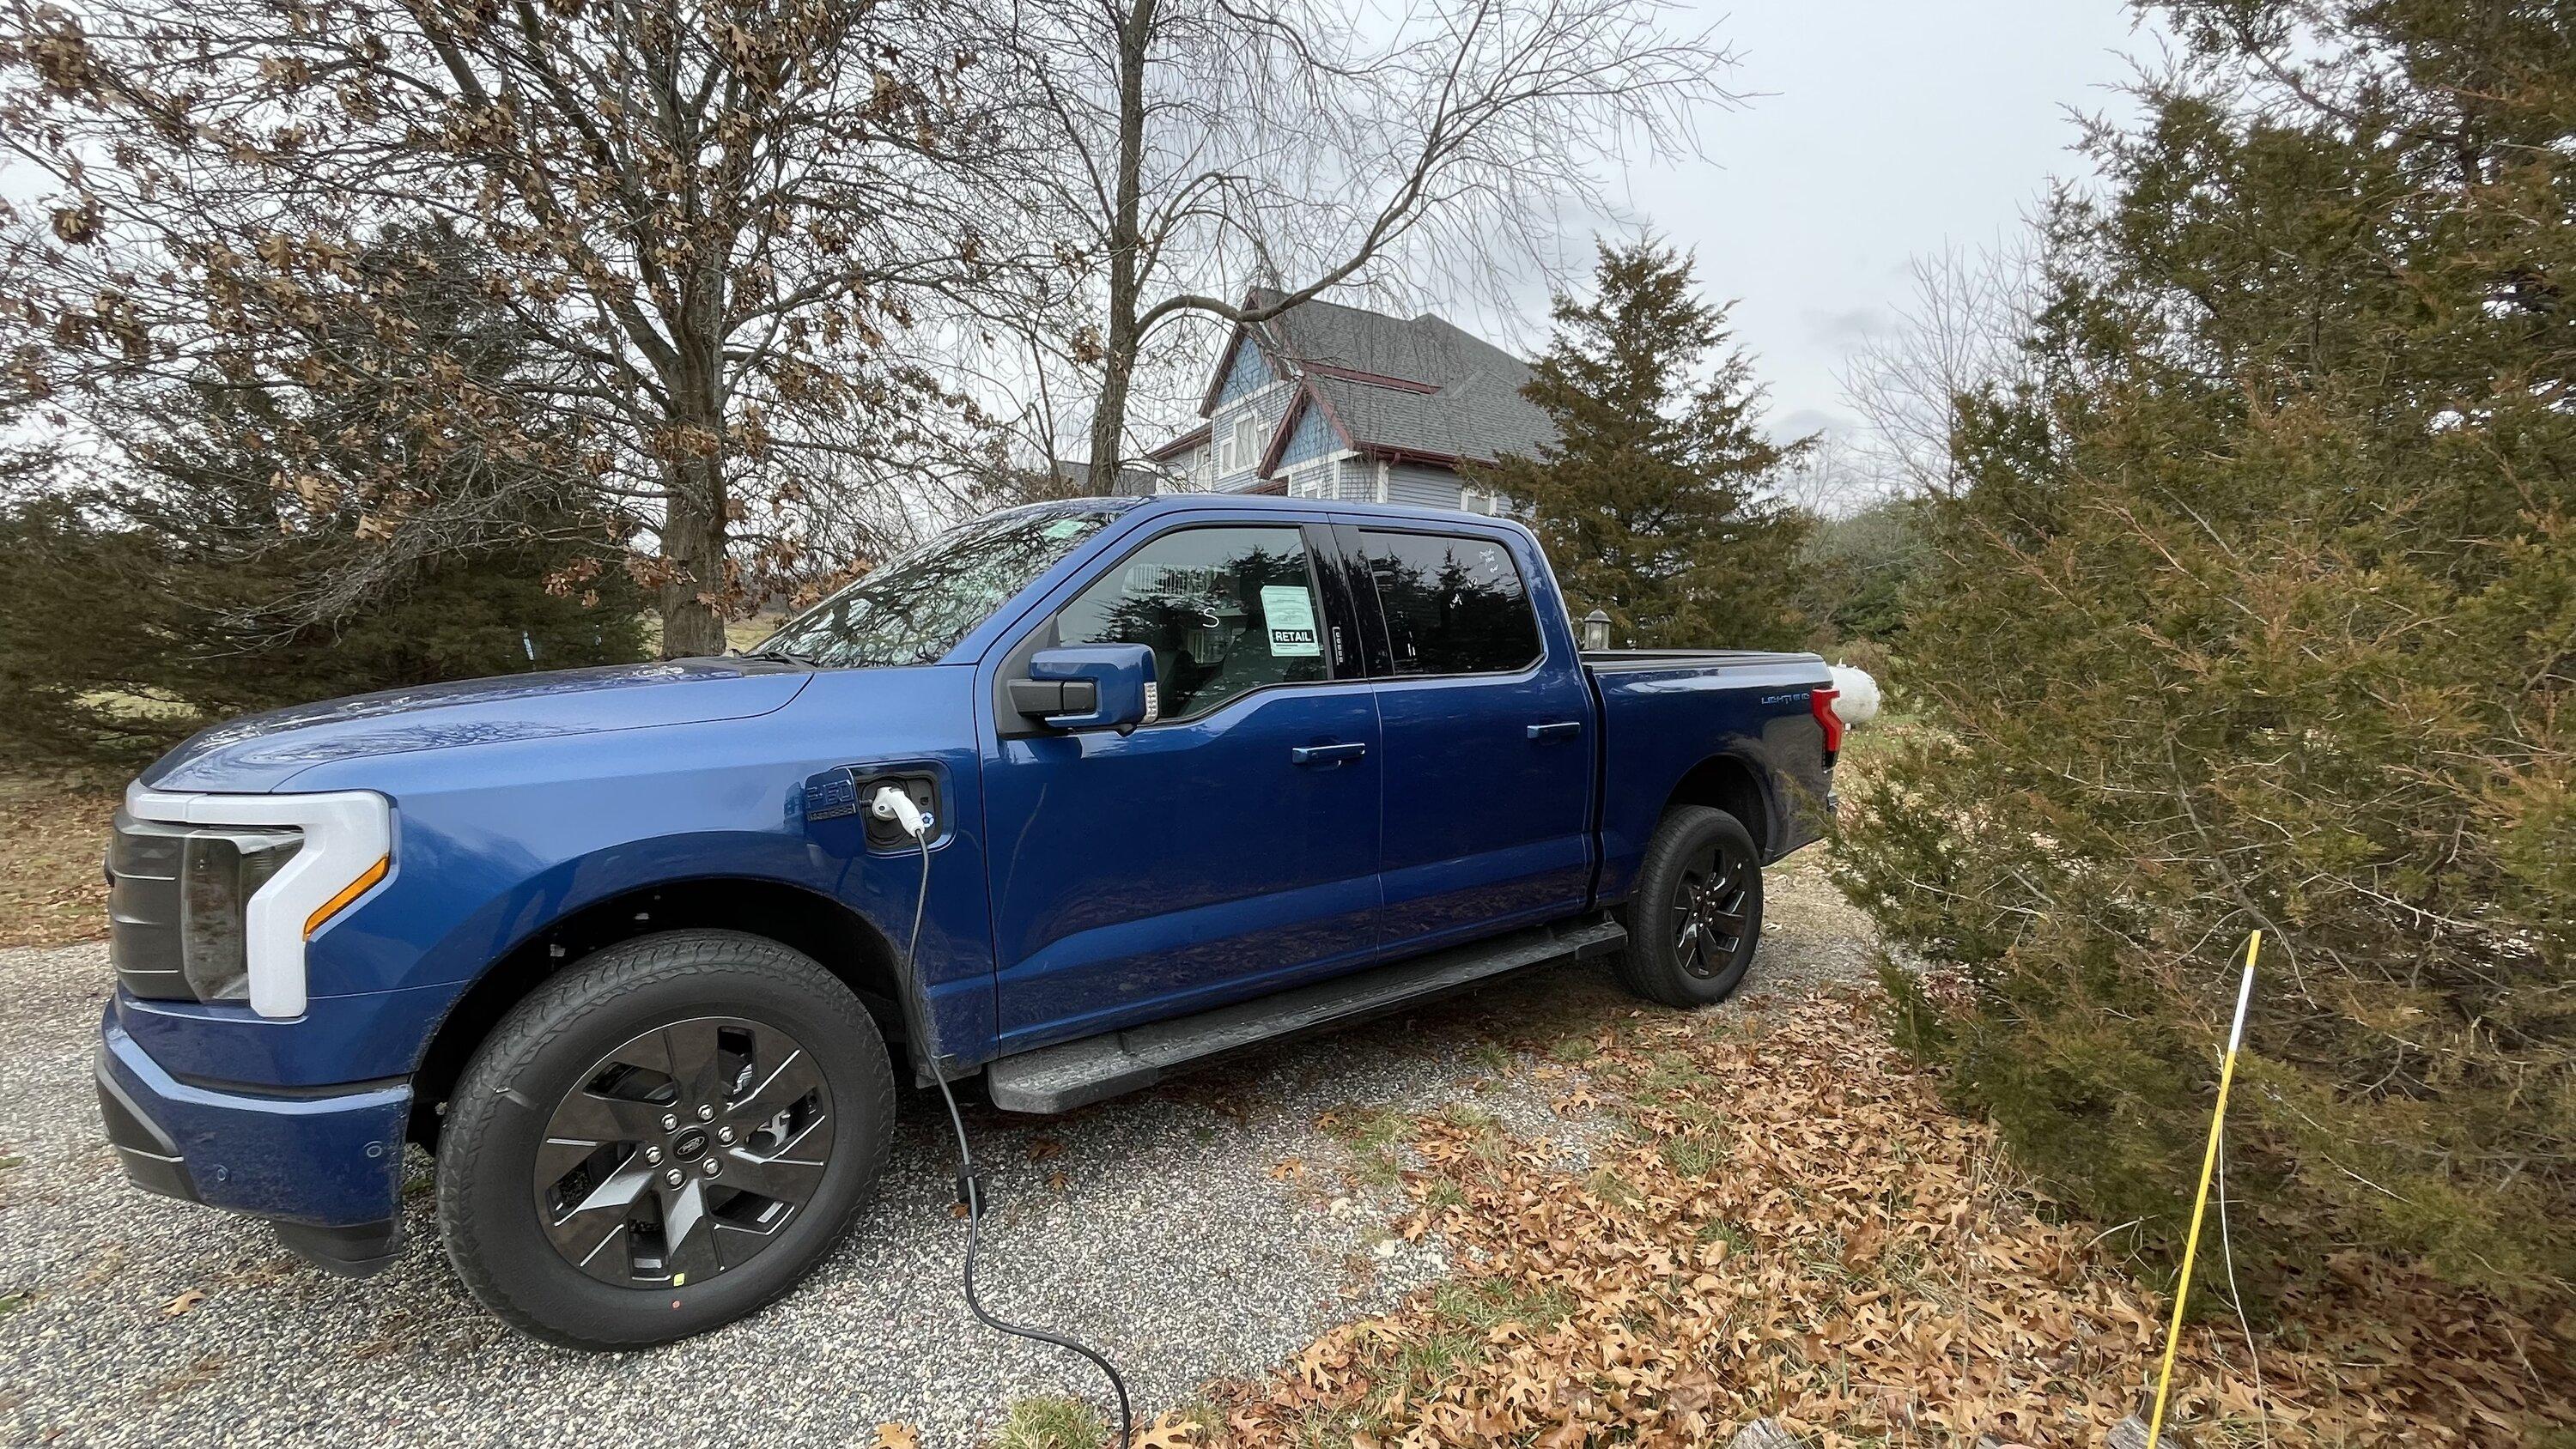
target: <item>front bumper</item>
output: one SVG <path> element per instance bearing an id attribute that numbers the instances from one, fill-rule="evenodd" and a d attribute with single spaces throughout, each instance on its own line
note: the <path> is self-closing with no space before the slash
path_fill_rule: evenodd
<path id="1" fill-rule="evenodd" d="M 146 1191 L 273 1220 L 289 1246 L 340 1271 L 363 1270 L 392 1255 L 400 1203 L 402 1150 L 412 1094 L 407 1082 L 283 1096 L 220 1090 L 179 1081 L 152 1059 L 120 1025 L 110 1007 L 94 1065 L 107 1134 L 131 1179 Z M 356 1256 L 332 1244 L 376 1244 L 382 1251 Z"/>

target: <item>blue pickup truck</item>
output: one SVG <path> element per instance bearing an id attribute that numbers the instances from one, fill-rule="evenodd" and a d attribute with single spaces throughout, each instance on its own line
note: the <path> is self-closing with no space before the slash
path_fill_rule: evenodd
<path id="1" fill-rule="evenodd" d="M 116 990 L 95 1064 L 107 1135 L 144 1189 L 269 1220 L 289 1248 L 337 1272 L 370 1272 L 399 1251 L 405 1143 L 434 1152 L 439 1233 L 465 1283 L 514 1326 L 566 1345 L 630 1347 L 702 1332 L 787 1292 L 851 1226 L 884 1165 L 901 1081 L 979 1081 L 1001 1110 L 1055 1113 L 1149 1083 L 1235 1046 L 1400 1007 L 1519 967 L 1603 953 L 1638 995 L 1679 1008 L 1721 999 L 1745 976 L 1762 926 L 1761 866 L 1816 837 L 1840 735 L 1826 665 L 1805 653 L 1583 651 L 1532 533 L 1506 518 L 1316 501 L 1184 495 L 1039 504 L 984 516 L 886 564 L 742 655 L 470 681 L 291 708 L 206 730 L 152 766 L 127 792 L 108 859 Z"/>

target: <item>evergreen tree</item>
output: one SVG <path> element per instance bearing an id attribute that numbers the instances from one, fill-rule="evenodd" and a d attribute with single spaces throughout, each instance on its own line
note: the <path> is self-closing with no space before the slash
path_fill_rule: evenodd
<path id="1" fill-rule="evenodd" d="M 2139 1221 L 2164 1263 L 2186 1220 L 2236 981 L 2231 952 L 2258 926 L 2268 939 L 2228 1133 L 2238 1268 L 2302 1271 L 2352 1247 L 2377 1249 L 2510 1296 L 2565 1296 L 2576 1273 L 2576 746 L 2576 312 L 2566 294 L 2576 270 L 2576 36 L 2561 5 L 2529 0 L 2194 0 L 2165 7 L 2185 52 L 2133 128 L 2094 135 L 2104 193 L 2055 201 L 2027 372 L 1960 399 L 1954 449 L 1964 495 L 1932 505 L 1937 548 L 1905 635 L 1912 685 L 1935 717 L 1866 788 L 1844 853 L 1847 887 L 1931 973 L 1894 975 L 1905 1031 L 2058 1187 L 2105 1222 Z"/>
<path id="2" fill-rule="evenodd" d="M 302 701 L 454 678 L 641 658 L 643 593 L 619 561 L 626 551 L 598 518 L 580 512 L 581 488 L 526 462 L 464 446 L 432 420 L 402 413 L 400 384 L 307 391 L 249 387 L 215 368 L 154 398 L 116 458 L 86 464 L 55 454 L 0 476 L 0 689 L 15 705 L 0 722 L 6 753 L 129 764 L 218 718 Z M 490 397 L 525 365 L 526 350 L 501 308 L 455 302 L 474 293 L 464 252 L 435 233 L 406 233 L 356 265 L 436 266 L 444 285 L 413 290 L 400 327 Z M 460 546 L 406 557 L 371 535 L 370 506 L 346 491 L 286 487 L 293 470 L 274 443 L 292 434 L 331 438 L 330 466 L 339 476 L 401 476 L 400 508 L 425 517 L 471 515 Z M 377 343 L 372 327 L 351 327 L 352 350 Z"/>
<path id="3" fill-rule="evenodd" d="M 1744 353 L 1729 350 L 1709 365 L 1729 339 L 1724 310 L 1697 297 L 1692 259 L 1648 238 L 1627 246 L 1601 245 L 1592 299 L 1554 298 L 1554 338 L 1522 391 L 1554 420 L 1559 436 L 1532 457 L 1505 455 L 1494 469 L 1472 471 L 1471 483 L 1527 505 L 1577 617 L 1597 607 L 1610 615 L 1615 639 L 1637 646 L 1801 647 L 1812 629 L 1793 606 L 1791 562 L 1806 522 L 1764 492 L 1812 441 L 1774 444 L 1759 427 L 1763 397 Z"/>

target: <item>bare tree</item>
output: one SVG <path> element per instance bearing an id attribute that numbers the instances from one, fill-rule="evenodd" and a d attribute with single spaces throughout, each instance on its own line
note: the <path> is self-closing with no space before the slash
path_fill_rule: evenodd
<path id="1" fill-rule="evenodd" d="M 1873 336 L 1844 367 L 1840 379 L 1846 401 L 1867 425 L 1856 469 L 1903 490 L 1947 495 L 1959 486 L 1951 444 L 1960 399 L 2013 377 L 2021 367 L 2021 346 L 2029 333 L 2035 264 L 2027 253 L 2002 248 L 1972 252 L 1950 245 L 1935 255 L 1911 259 L 1912 296 L 1899 311 L 1895 325 Z"/>
<path id="2" fill-rule="evenodd" d="M 1011 0 L 991 11 L 994 80 L 1008 72 L 1012 122 L 1035 166 L 1024 185 L 1068 247 L 1071 268 L 1026 316 L 1051 318 L 1036 334 L 1050 363 L 1089 379 L 1088 460 L 1094 478 L 1110 478 L 1124 456 L 1134 389 L 1176 323 L 1253 324 L 1336 288 L 1367 289 L 1389 298 L 1418 295 L 1433 281 L 1492 283 L 1513 266 L 1546 253 L 1566 212 L 1609 209 L 1598 163 L 1634 147 L 1659 156 L 1694 151 L 1693 108 L 1734 100 L 1716 81 L 1732 59 L 1711 32 L 1669 33 L 1656 0 L 1449 0 L 1394 15 L 1353 0 Z"/>
<path id="3" fill-rule="evenodd" d="M 854 497 L 920 451 L 924 414 L 958 401 L 895 346 L 931 300 L 1004 265 L 954 195 L 954 174 L 999 135 L 965 98 L 970 59 L 922 0 L 93 0 L 76 15 L 35 0 L 0 4 L 0 138 L 50 193 L 10 224 L 0 270 L 10 283 L 0 342 L 19 385 L 112 446 L 124 405 L 173 383 L 326 393 L 359 372 L 432 447 L 481 450 L 581 477 L 636 548 L 631 568 L 658 593 L 666 654 L 720 651 L 723 616 L 765 577 L 796 566 L 818 529 L 883 527 Z M 411 346 L 387 289 L 429 284 L 431 271 L 351 259 L 382 252 L 388 224 L 433 228 L 487 261 L 478 280 L 530 344 L 530 364 L 505 392 L 479 386 L 430 340 Z M 423 497 L 400 466 L 353 478 L 331 471 L 332 439 L 263 439 L 290 461 L 275 482 L 314 508 L 360 508 L 372 535 L 411 551 L 454 546 L 489 512 L 470 499 Z"/>

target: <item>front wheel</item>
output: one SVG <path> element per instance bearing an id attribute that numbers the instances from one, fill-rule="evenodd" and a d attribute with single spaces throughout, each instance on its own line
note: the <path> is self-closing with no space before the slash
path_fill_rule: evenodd
<path id="1" fill-rule="evenodd" d="M 761 937 L 706 929 L 648 936 L 605 949 L 545 985 L 510 1013 L 476 1053 L 455 1090 L 439 1156 L 438 1208 L 441 1237 L 460 1278 L 486 1306 L 524 1332 L 576 1348 L 635 1348 L 693 1335 L 750 1313 L 787 1292 L 836 1244 L 870 1194 L 887 1157 L 894 1114 L 892 1069 L 876 1026 L 846 987 L 811 959 Z"/>
<path id="2" fill-rule="evenodd" d="M 1741 984 L 1752 962 L 1761 932 L 1763 896 L 1759 856 L 1750 832 L 1732 815 L 1710 807 L 1683 805 L 1668 811 L 1648 844 L 1627 912 L 1629 939 L 1618 966 L 1621 982 L 1633 993 L 1675 1008 L 1692 1008 L 1723 1000 Z"/>

